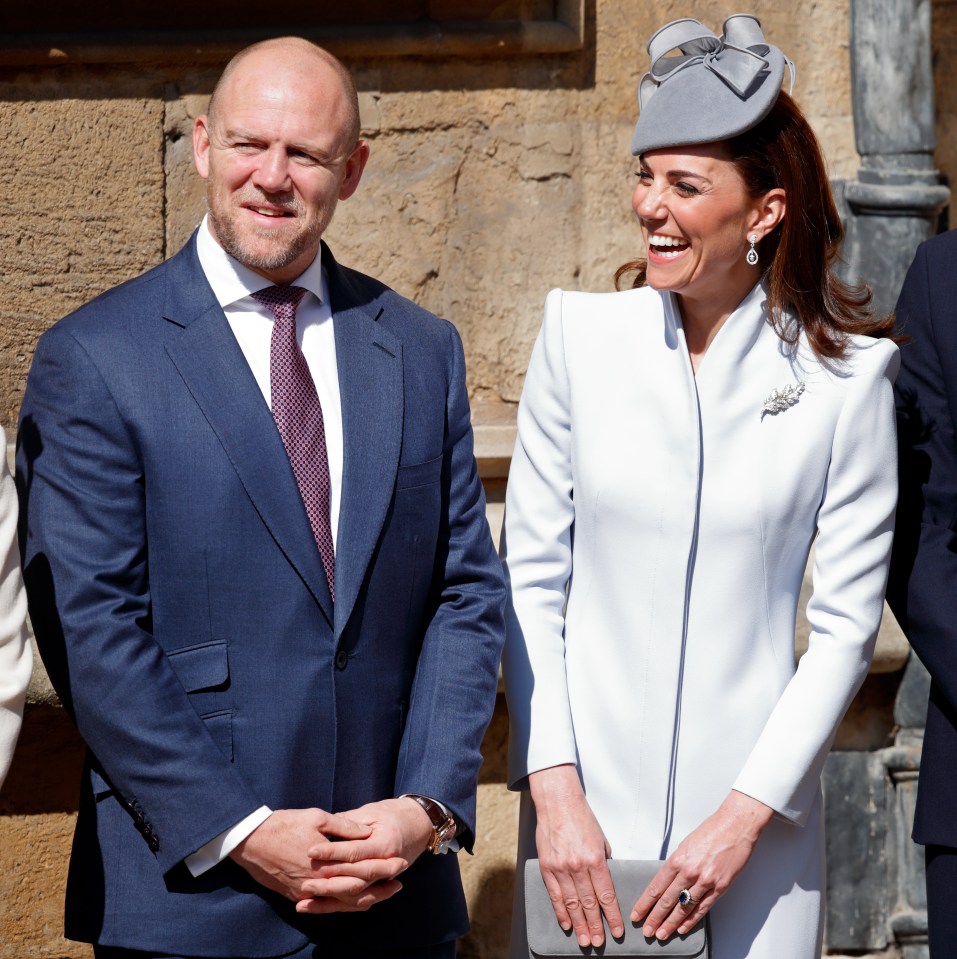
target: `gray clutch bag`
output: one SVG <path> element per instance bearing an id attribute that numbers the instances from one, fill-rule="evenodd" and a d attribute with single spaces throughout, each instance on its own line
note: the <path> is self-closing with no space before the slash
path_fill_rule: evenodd
<path id="1" fill-rule="evenodd" d="M 686 936 L 674 935 L 664 942 L 643 936 L 640 927 L 628 922 L 628 912 L 662 865 L 658 860 L 609 860 L 608 865 L 625 922 L 625 933 L 620 940 L 613 939 L 606 927 L 604 947 L 580 947 L 573 931 L 565 933 L 558 923 L 541 874 L 538 858 L 526 861 L 524 878 L 527 933 L 530 959 L 551 959 L 557 957 L 605 956 L 612 957 L 643 957 L 660 956 L 665 959 L 710 959 L 710 942 L 707 917 Z"/>

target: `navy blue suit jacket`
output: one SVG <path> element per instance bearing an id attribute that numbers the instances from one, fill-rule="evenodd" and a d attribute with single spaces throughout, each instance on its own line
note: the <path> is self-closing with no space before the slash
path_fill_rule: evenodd
<path id="1" fill-rule="evenodd" d="M 896 384 L 900 454 L 900 494 L 894 551 L 887 598 L 913 648 L 932 676 L 913 836 L 918 843 L 957 846 L 957 230 L 922 243 L 907 274 L 897 306 L 897 333 L 911 337 L 901 348 L 901 369 Z"/>
<path id="2" fill-rule="evenodd" d="M 344 432 L 344 459 L 334 607 L 298 488 L 271 413 L 199 265 L 194 239 L 170 261 L 90 302 L 43 335 L 37 348 L 21 412 L 17 472 L 21 498 L 21 543 L 33 624 L 50 677 L 89 747 L 67 895 L 67 933 L 71 938 L 174 954 L 268 956 L 294 950 L 308 942 L 393 948 L 445 941 L 468 930 L 456 856 L 422 856 L 403 877 L 403 891 L 368 914 L 304 917 L 228 860 L 194 880 L 183 859 L 258 807 L 344 809 L 411 791 L 443 800 L 465 826 L 464 845 L 471 845 L 480 744 L 493 707 L 503 630 L 501 569 L 490 538 L 473 452 L 462 347 L 454 328 L 370 278 L 339 266 L 323 246 L 334 321 Z"/>

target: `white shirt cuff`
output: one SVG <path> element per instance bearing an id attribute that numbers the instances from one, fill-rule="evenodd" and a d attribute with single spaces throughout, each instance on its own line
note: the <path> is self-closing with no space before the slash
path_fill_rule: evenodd
<path id="1" fill-rule="evenodd" d="M 238 823 L 211 840 L 184 860 L 192 877 L 198 877 L 220 862 L 270 816 L 272 811 L 268 806 L 262 806 Z"/>

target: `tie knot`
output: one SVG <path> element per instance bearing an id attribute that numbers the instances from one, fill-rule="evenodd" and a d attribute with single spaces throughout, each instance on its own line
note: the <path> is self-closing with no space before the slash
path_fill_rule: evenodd
<path id="1" fill-rule="evenodd" d="M 282 286 L 274 285 L 253 293 L 252 297 L 270 310 L 277 319 L 287 319 L 295 317 L 297 308 L 308 290 L 301 287 L 293 286 Z"/>

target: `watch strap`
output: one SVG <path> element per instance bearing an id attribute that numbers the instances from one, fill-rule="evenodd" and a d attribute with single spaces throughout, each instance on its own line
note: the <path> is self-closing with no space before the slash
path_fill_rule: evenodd
<path id="1" fill-rule="evenodd" d="M 456 821 L 441 804 L 431 798 L 416 794 L 404 794 L 398 798 L 409 798 L 416 802 L 428 815 L 433 828 L 433 834 L 427 847 L 428 851 L 436 855 L 446 852 L 450 843 L 456 836 L 458 829 Z"/>

